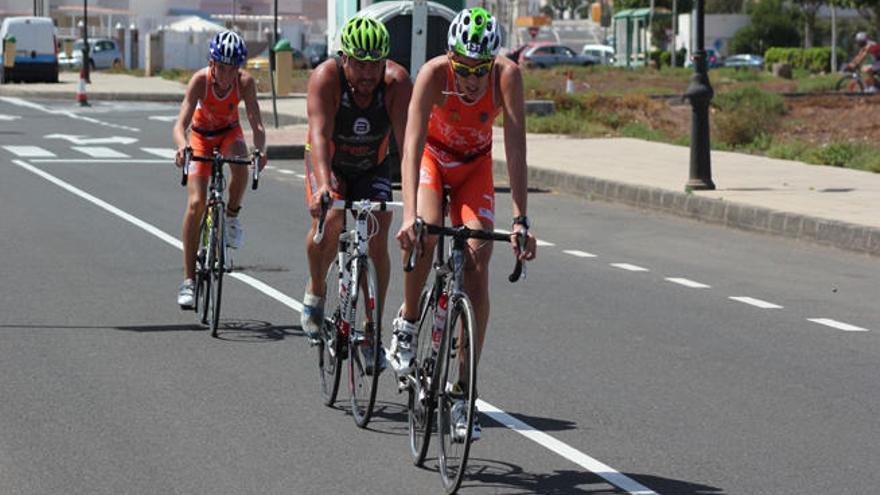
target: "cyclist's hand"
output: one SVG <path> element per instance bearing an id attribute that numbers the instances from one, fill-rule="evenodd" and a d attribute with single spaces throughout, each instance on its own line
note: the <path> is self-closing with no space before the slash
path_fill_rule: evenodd
<path id="1" fill-rule="evenodd" d="M 519 226 L 518 230 L 515 225 L 514 231 L 511 235 L 511 246 L 515 257 L 520 260 L 530 261 L 536 258 L 537 239 L 530 233 L 527 233 L 524 249 L 520 250 L 516 232 L 520 231 L 523 227 Z"/>
<path id="2" fill-rule="evenodd" d="M 261 172 L 263 171 L 266 165 L 268 160 L 266 154 L 267 153 L 262 153 L 257 164 Z"/>
<path id="3" fill-rule="evenodd" d="M 312 195 L 309 202 L 309 212 L 312 217 L 316 219 L 320 217 L 321 211 L 321 202 L 322 196 L 326 193 L 330 195 L 331 191 L 328 185 L 323 185 L 318 188 Z"/>
<path id="4" fill-rule="evenodd" d="M 407 218 L 405 217 L 399 230 L 396 237 L 399 242 L 401 250 L 408 254 L 412 250 L 415 244 L 415 235 L 414 228 L 415 218 Z"/>
<path id="5" fill-rule="evenodd" d="M 182 146 L 177 149 L 175 157 L 175 163 L 177 167 L 183 167 L 185 164 L 185 157 L 186 151 L 188 147 L 186 146 Z"/>

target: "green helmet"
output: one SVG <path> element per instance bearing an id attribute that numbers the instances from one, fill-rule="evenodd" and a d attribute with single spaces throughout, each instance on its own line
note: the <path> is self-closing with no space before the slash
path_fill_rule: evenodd
<path id="1" fill-rule="evenodd" d="M 500 49 L 501 41 L 500 27 L 495 19 L 487 10 L 478 7 L 463 10 L 454 18 L 449 27 L 448 36 L 448 49 L 455 53 L 475 59 L 490 59 L 495 57 Z"/>
<path id="2" fill-rule="evenodd" d="M 385 26 L 382 22 L 366 16 L 355 16 L 344 25 L 341 32 L 341 46 L 343 53 L 356 59 L 364 61 L 376 61 L 386 58 L 389 52 L 389 35 Z"/>

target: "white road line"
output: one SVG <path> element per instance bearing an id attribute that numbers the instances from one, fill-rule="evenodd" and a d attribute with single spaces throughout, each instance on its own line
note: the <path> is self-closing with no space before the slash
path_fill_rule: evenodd
<path id="1" fill-rule="evenodd" d="M 154 120 L 164 122 L 174 122 L 177 120 L 177 116 L 149 116 L 148 119 L 150 120 Z"/>
<path id="2" fill-rule="evenodd" d="M 808 322 L 809 321 L 844 331 L 857 332 L 866 332 L 870 330 L 864 328 L 831 319 L 825 318 L 808 318 Z"/>
<path id="3" fill-rule="evenodd" d="M 658 495 L 655 491 L 651 490 L 607 465 L 581 452 L 574 449 L 568 445 L 501 410 L 479 398 L 476 403 L 479 411 L 496 421 L 557 454 L 601 477 L 611 484 L 633 495 Z"/>
<path id="4" fill-rule="evenodd" d="M 22 118 L 19 116 L 12 115 L 0 114 L 0 121 L 14 121 L 20 119 Z"/>
<path id="5" fill-rule="evenodd" d="M 610 266 L 621 269 L 634 272 L 645 272 L 650 271 L 649 269 L 635 265 L 627 263 L 611 263 Z"/>
<path id="6" fill-rule="evenodd" d="M 29 160 L 33 163 L 84 163 L 107 164 L 163 164 L 168 165 L 169 161 L 166 159 L 114 159 L 77 159 L 56 158 L 52 159 L 35 159 Z"/>
<path id="7" fill-rule="evenodd" d="M 30 108 L 56 115 L 63 115 L 76 120 L 80 120 L 111 128 L 126 130 L 133 132 L 140 132 L 140 129 L 122 125 L 105 122 L 87 116 L 76 114 L 75 112 L 67 110 L 57 110 L 32 102 L 16 97 L 0 97 L 0 100 L 14 105 Z"/>
<path id="8" fill-rule="evenodd" d="M 763 309 L 780 309 L 784 307 L 773 303 L 745 296 L 730 296 L 729 299 L 747 304 Z"/>
<path id="9" fill-rule="evenodd" d="M 163 158 L 170 159 L 174 159 L 176 156 L 176 150 L 169 148 L 162 148 L 142 147 L 141 150 L 147 153 Z"/>
<path id="10" fill-rule="evenodd" d="M 126 154 L 107 147 L 99 146 L 73 146 L 70 148 L 87 155 L 96 158 L 130 158 L 130 156 Z"/>
<path id="11" fill-rule="evenodd" d="M 270 165 L 266 165 L 264 168 L 267 170 L 273 170 L 277 168 L 277 167 Z"/>
<path id="12" fill-rule="evenodd" d="M 2 146 L 8 151 L 20 157 L 25 158 L 48 157 L 55 157 L 56 155 L 52 152 L 36 146 Z"/>
<path id="13" fill-rule="evenodd" d="M 278 171 L 279 173 L 288 175 L 292 175 L 296 172 L 291 171 L 293 170 L 283 169 L 278 169 Z"/>
<path id="14" fill-rule="evenodd" d="M 483 400 L 478 400 L 478 408 L 495 420 L 568 460 L 598 475 L 610 483 L 632 495 L 656 495 L 658 494 L 612 468 L 545 433 L 521 421 Z M 135 225 L 182 251 L 182 243 L 170 235 L 147 223 L 79 189 L 72 185 L 21 160 L 12 161 L 21 167 Z M 303 311 L 301 303 L 253 277 L 236 271 L 228 275 L 241 281 L 298 312 Z"/>
<path id="15" fill-rule="evenodd" d="M 586 258 L 593 258 L 597 257 L 597 255 L 590 253 L 582 251 L 576 250 L 564 250 L 563 252 L 577 257 Z"/>
<path id="16" fill-rule="evenodd" d="M 306 175 L 300 174 L 296 174 L 296 177 L 302 179 L 306 179 Z"/>
<path id="17" fill-rule="evenodd" d="M 711 288 L 711 286 L 698 282 L 684 278 L 678 278 L 671 277 L 664 279 L 670 282 L 674 283 L 691 288 L 695 288 L 699 289 L 706 288 Z"/>
<path id="18" fill-rule="evenodd" d="M 557 245 L 554 243 L 550 242 L 539 239 L 537 239 L 536 242 L 537 246 L 546 246 L 551 247 Z M 494 231 L 502 233 L 509 234 L 512 232 L 508 230 L 495 228 Z"/>

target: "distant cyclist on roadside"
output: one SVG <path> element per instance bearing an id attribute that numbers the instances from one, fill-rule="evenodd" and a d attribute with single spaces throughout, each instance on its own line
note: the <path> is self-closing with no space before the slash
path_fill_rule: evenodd
<path id="1" fill-rule="evenodd" d="M 428 224 L 440 224 L 443 213 L 441 204 L 444 185 L 450 188 L 449 217 L 453 225 L 465 225 L 472 229 L 493 230 L 495 222 L 495 203 L 492 161 L 493 123 L 499 113 L 503 114 L 504 137 L 513 210 L 513 231 L 527 233 L 525 248 L 521 250 L 513 243 L 514 255 L 523 260 L 535 259 L 537 241 L 528 231 L 525 120 L 523 82 L 519 67 L 506 57 L 497 57 L 501 42 L 498 21 L 482 8 L 463 9 L 453 20 L 448 30 L 448 52 L 429 61 L 420 69 L 409 109 L 406 138 L 401 165 L 404 202 L 404 220 L 397 236 L 405 257 L 410 250 L 415 249 L 413 226 L 418 215 Z M 417 325 L 420 295 L 429 272 L 436 236 L 426 238 L 425 248 L 413 271 L 404 274 L 405 301 L 402 315 L 395 320 L 389 361 L 399 376 L 410 371 L 414 352 L 417 347 Z M 468 243 L 464 287 L 474 306 L 477 331 L 477 360 L 481 353 L 489 312 L 488 268 L 492 250 L 492 242 L 470 239 Z M 453 423 L 460 430 L 466 422 L 461 405 L 453 406 Z M 473 438 L 480 438 L 480 426 L 475 415 Z"/>
<path id="2" fill-rule="evenodd" d="M 851 62 L 846 67 L 850 70 L 854 70 L 861 65 L 867 56 L 870 55 L 874 58 L 873 64 L 862 69 L 865 75 L 865 80 L 866 92 L 877 92 L 878 88 L 875 85 L 876 80 L 875 76 L 880 70 L 880 44 L 870 39 L 866 32 L 858 32 L 855 36 L 856 43 L 859 48 L 858 52 Z"/>
<path id="3" fill-rule="evenodd" d="M 184 152 L 189 145 L 196 156 L 211 156 L 215 147 L 225 156 L 246 156 L 248 151 L 238 119 L 239 102 L 244 99 L 248 120 L 252 129 L 255 148 L 261 151 L 260 170 L 266 165 L 265 138 L 257 97 L 256 84 L 254 78 L 239 68 L 247 57 L 247 49 L 242 37 L 231 31 L 224 31 L 215 35 L 210 42 L 208 67 L 195 73 L 189 82 L 177 121 L 173 130 L 173 138 L 177 148 L 175 163 L 180 167 L 184 165 Z M 184 262 L 184 280 L 179 287 L 177 302 L 183 309 L 191 309 L 194 304 L 194 286 L 195 262 L 200 224 L 206 205 L 207 188 L 211 172 L 211 162 L 191 162 L 187 187 L 188 201 L 183 217 L 182 234 Z M 229 197 L 226 214 L 227 240 L 230 248 L 240 248 L 243 238 L 243 232 L 238 218 L 248 177 L 247 168 L 239 166 L 230 166 Z M 187 128 L 191 132 L 187 141 Z"/>
<path id="4" fill-rule="evenodd" d="M 336 254 L 337 240 L 342 228 L 343 212 L 333 209 L 327 213 L 324 239 L 317 245 L 313 240 L 321 207 L 321 196 L 328 192 L 333 199 L 391 201 L 392 193 L 388 152 L 390 135 L 393 130 L 396 142 L 403 144 L 407 109 L 413 87 L 406 69 L 387 58 L 389 51 L 389 34 L 383 23 L 369 17 L 356 16 L 347 21 L 341 32 L 341 54 L 318 65 L 309 79 L 307 96 L 308 128 L 306 164 L 306 197 L 313 220 L 306 242 L 310 277 L 305 290 L 301 323 L 304 332 L 312 339 L 316 339 L 323 320 L 326 289 L 326 274 Z M 369 243 L 369 252 L 377 271 L 379 290 L 378 313 L 381 317 L 390 276 L 390 261 L 387 244 L 391 216 L 390 212 L 376 212 L 379 227 Z M 380 371 L 385 365 L 384 356 L 380 356 Z"/>

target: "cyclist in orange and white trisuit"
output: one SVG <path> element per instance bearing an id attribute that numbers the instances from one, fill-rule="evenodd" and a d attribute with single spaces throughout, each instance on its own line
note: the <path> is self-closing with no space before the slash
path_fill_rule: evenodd
<path id="1" fill-rule="evenodd" d="M 174 141 L 177 147 L 176 164 L 183 167 L 185 148 L 190 145 L 195 156 L 211 156 L 215 147 L 225 156 L 247 156 L 247 148 L 238 118 L 239 102 L 244 99 L 248 119 L 253 133 L 254 147 L 263 154 L 258 166 L 262 169 L 266 165 L 265 135 L 257 99 L 255 79 L 238 67 L 247 59 L 246 45 L 239 35 L 230 31 L 224 31 L 215 35 L 210 42 L 208 67 L 195 73 L 189 82 L 173 134 Z M 207 188 L 211 171 L 211 162 L 194 162 L 189 164 L 187 188 L 188 203 L 183 216 L 182 237 L 184 256 L 184 279 L 178 290 L 178 304 L 186 310 L 194 306 L 194 276 L 199 227 L 206 205 Z M 247 182 L 247 170 L 243 166 L 230 167 L 229 197 L 226 222 L 228 245 L 233 248 L 241 247 L 243 235 L 238 216 Z M 187 128 L 190 132 L 187 143 Z"/>
<path id="2" fill-rule="evenodd" d="M 442 218 L 441 204 L 444 185 L 450 188 L 449 217 L 453 225 L 463 224 L 473 229 L 492 230 L 495 223 L 495 203 L 491 153 L 492 143 L 492 125 L 497 115 L 503 114 L 506 153 L 513 206 L 513 232 L 528 231 L 525 120 L 523 85 L 519 67 L 507 58 L 496 56 L 501 43 L 499 26 L 496 19 L 483 8 L 470 8 L 459 13 L 448 28 L 448 54 L 433 58 L 420 69 L 411 100 L 401 166 L 404 204 L 404 220 L 397 237 L 405 256 L 415 248 L 413 226 L 418 215 L 429 224 L 439 224 Z M 429 271 L 436 238 L 428 237 L 414 270 L 404 274 L 405 297 L 402 315 L 395 320 L 389 361 L 399 375 L 410 372 L 414 352 L 417 347 L 417 326 L 419 298 Z M 489 314 L 488 269 L 493 243 L 471 239 L 468 243 L 464 288 L 473 303 L 477 330 L 477 356 L 479 360 Z M 522 250 L 513 242 L 515 256 L 524 260 L 534 259 L 536 252 L 536 240 L 528 233 Z M 473 438 L 480 438 L 480 427 L 475 416 Z M 467 420 L 463 417 L 453 418 L 454 425 Z"/>

